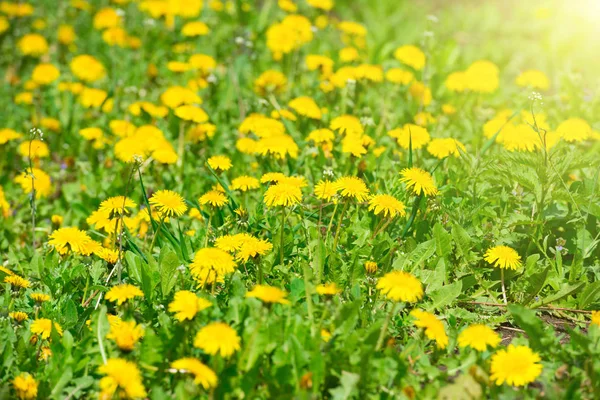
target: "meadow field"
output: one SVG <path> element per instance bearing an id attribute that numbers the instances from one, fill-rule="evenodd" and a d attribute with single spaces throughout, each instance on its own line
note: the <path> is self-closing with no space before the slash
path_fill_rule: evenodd
<path id="1" fill-rule="evenodd" d="M 517 399 L 600 399 L 600 2 L 595 0 L 260 0 L 0 0 L 0 390 L 0 399 Z"/>

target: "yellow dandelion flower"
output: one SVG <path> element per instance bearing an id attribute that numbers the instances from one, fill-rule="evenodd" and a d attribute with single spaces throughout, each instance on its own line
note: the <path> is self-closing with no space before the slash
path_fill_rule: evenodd
<path id="1" fill-rule="evenodd" d="M 42 293 L 31 293 L 30 296 L 33 300 L 39 303 L 42 303 L 50 300 L 50 296 L 46 294 Z"/>
<path id="2" fill-rule="evenodd" d="M 201 205 L 206 205 L 208 204 L 214 207 L 221 207 L 228 203 L 227 196 L 220 191 L 216 190 L 211 190 L 201 196 L 198 200 Z"/>
<path id="3" fill-rule="evenodd" d="M 519 86 L 524 87 L 528 87 L 544 91 L 548 89 L 550 85 L 550 82 L 547 76 L 542 71 L 536 70 L 527 70 L 520 73 L 516 78 L 515 83 Z"/>
<path id="4" fill-rule="evenodd" d="M 19 276 L 15 275 L 9 275 L 4 278 L 3 282 L 11 284 L 14 288 L 27 288 L 31 286 L 31 282 L 28 280 Z"/>
<path id="5" fill-rule="evenodd" d="M 349 176 L 345 176 L 347 177 L 342 177 L 336 180 L 335 184 L 340 192 L 341 196 L 348 199 L 353 198 L 360 202 L 368 200 L 369 196 L 369 190 L 363 180 L 357 177 Z"/>
<path id="6" fill-rule="evenodd" d="M 410 314 L 417 319 L 414 322 L 415 326 L 423 328 L 426 336 L 431 340 L 435 340 L 438 348 L 443 350 L 448 344 L 449 340 L 442 322 L 435 315 L 428 312 L 417 309 L 413 309 Z"/>
<path id="7" fill-rule="evenodd" d="M 596 325 L 600 327 L 600 311 L 592 311 L 590 324 L 592 325 Z"/>
<path id="8" fill-rule="evenodd" d="M 221 155 L 216 155 L 218 156 L 213 156 L 209 158 L 207 162 L 212 169 L 216 171 L 225 171 L 229 170 L 232 166 L 231 160 L 229 157 Z"/>
<path id="9" fill-rule="evenodd" d="M 264 201 L 267 206 L 270 207 L 282 206 L 287 207 L 300 203 L 302 199 L 302 194 L 300 189 L 298 186 L 286 183 L 278 183 L 278 184 L 270 186 L 264 194 Z"/>
<path id="10" fill-rule="evenodd" d="M 112 287 L 106 294 L 105 299 L 111 302 L 115 302 L 119 305 L 121 305 L 128 300 L 133 299 L 136 297 L 144 297 L 143 292 L 137 287 L 133 285 L 129 284 L 121 284 Z"/>
<path id="11" fill-rule="evenodd" d="M 330 341 L 332 336 L 331 332 L 325 329 L 322 329 L 320 333 L 321 335 L 322 340 L 327 343 L 328 342 Z"/>
<path id="12" fill-rule="evenodd" d="M 535 381 L 541 374 L 543 367 L 539 362 L 541 360 L 539 355 L 526 346 L 515 346 L 511 344 L 507 349 L 500 350 L 493 355 L 491 361 L 491 372 L 490 379 L 497 385 L 501 385 L 505 383 L 512 386 L 524 386 Z"/>
<path id="13" fill-rule="evenodd" d="M 98 370 L 104 377 L 100 380 L 101 398 L 106 399 L 112 399 L 117 392 L 119 398 L 127 398 L 132 399 L 141 398 L 145 398 L 147 394 L 142 382 L 142 376 L 136 364 L 130 361 L 118 358 L 109 358 L 107 362 L 99 367 Z"/>
<path id="14" fill-rule="evenodd" d="M 312 119 L 321 119 L 322 114 L 320 108 L 312 98 L 307 96 L 303 96 L 292 99 L 287 105 L 300 115 L 305 116 Z"/>
<path id="15" fill-rule="evenodd" d="M 74 75 L 79 79 L 88 82 L 93 82 L 103 78 L 106 74 L 105 66 L 92 56 L 88 55 L 80 55 L 78 56 L 74 57 L 70 64 L 70 68 Z"/>
<path id="16" fill-rule="evenodd" d="M 442 159 L 451 155 L 455 157 L 459 157 L 460 153 L 459 149 L 466 152 L 465 146 L 457 140 L 452 138 L 437 138 L 430 141 L 427 147 L 427 150 L 430 154 L 439 159 Z"/>
<path id="17" fill-rule="evenodd" d="M 327 283 L 318 285 L 316 288 L 316 292 L 321 295 L 330 296 L 332 296 L 341 293 L 342 291 L 336 284 L 335 282 L 330 282 L 332 283 Z"/>
<path id="18" fill-rule="evenodd" d="M 369 211 L 373 211 L 376 216 L 383 212 L 384 217 L 389 217 L 393 218 L 398 215 L 402 216 L 406 216 L 406 209 L 405 204 L 394 197 L 390 195 L 384 194 L 379 194 L 371 197 L 369 201 Z"/>
<path id="19" fill-rule="evenodd" d="M 231 187 L 234 190 L 239 190 L 243 192 L 253 189 L 256 189 L 260 187 L 259 180 L 253 177 L 248 176 L 244 175 L 239 177 L 232 180 Z"/>
<path id="20" fill-rule="evenodd" d="M 13 379 L 12 383 L 18 399 L 23 400 L 37 399 L 38 389 L 38 383 L 30 374 L 26 373 L 21 373 Z"/>
<path id="21" fill-rule="evenodd" d="M 433 177 L 426 171 L 417 167 L 413 167 L 411 168 L 406 168 L 401 171 L 402 178 L 400 180 L 401 182 L 406 183 L 408 189 L 412 190 L 414 194 L 418 195 L 423 194 L 428 196 L 437 194 L 438 190 L 433 180 Z"/>
<path id="22" fill-rule="evenodd" d="M 191 264 L 190 265 L 190 271 L 193 276 L 197 277 L 202 276 L 202 273 L 211 272 L 218 276 L 222 276 L 234 272 L 237 266 L 233 257 L 228 253 L 220 249 L 207 247 L 208 248 L 203 248 L 197 251 Z"/>
<path id="23" fill-rule="evenodd" d="M 115 196 L 102 201 L 99 207 L 99 211 L 109 212 L 111 215 L 130 214 L 128 208 L 133 208 L 138 205 L 131 199 L 124 196 Z"/>
<path id="24" fill-rule="evenodd" d="M 106 337 L 114 341 L 119 348 L 123 351 L 128 352 L 132 351 L 136 344 L 144 335 L 144 330 L 142 326 L 135 323 L 135 321 L 118 321 L 118 323 L 111 324 L 109 333 Z"/>
<path id="25" fill-rule="evenodd" d="M 185 290 L 181 290 L 175 293 L 174 300 L 168 305 L 169 312 L 175 313 L 175 318 L 180 321 L 188 320 L 192 320 L 197 313 L 212 306 L 212 303 L 205 299 L 198 297 L 195 293 Z"/>
<path id="26" fill-rule="evenodd" d="M 415 303 L 423 297 L 423 288 L 421 282 L 411 274 L 403 271 L 392 271 L 380 278 L 377 284 L 377 289 L 380 289 L 386 296 L 389 300 Z"/>
<path id="27" fill-rule="evenodd" d="M 16 311 L 18 312 L 10 312 L 9 315 L 10 318 L 20 323 L 28 319 L 28 314 L 24 313 L 26 312 Z"/>
<path id="28" fill-rule="evenodd" d="M 337 131 L 341 134 L 351 134 L 361 135 L 364 133 L 364 129 L 360 121 L 357 117 L 350 115 L 343 115 L 333 119 L 330 124 L 330 130 Z"/>
<path id="29" fill-rule="evenodd" d="M 35 168 L 24 170 L 21 174 L 14 178 L 14 181 L 19 184 L 25 193 L 31 193 L 35 189 L 36 198 L 40 198 L 49 196 L 52 190 L 52 186 L 50 176 L 40 169 L 33 167 Z"/>
<path id="30" fill-rule="evenodd" d="M 171 363 L 171 368 L 175 369 L 183 373 L 191 373 L 194 377 L 194 383 L 201 386 L 205 389 L 210 389 L 216 387 L 218 382 L 218 378 L 214 371 L 204 364 L 199 359 L 189 357 L 179 359 Z"/>
<path id="31" fill-rule="evenodd" d="M 411 145 L 413 150 L 422 148 L 428 143 L 430 142 L 430 136 L 427 130 L 419 125 L 411 124 L 406 124 L 401 128 L 397 128 L 389 131 L 388 134 L 391 137 L 396 139 L 398 144 L 403 148 L 408 150 Z"/>
<path id="32" fill-rule="evenodd" d="M 331 182 L 327 180 L 320 180 L 315 187 L 314 193 L 316 197 L 322 200 L 329 201 L 338 193 L 339 187 L 336 182 Z"/>
<path id="33" fill-rule="evenodd" d="M 89 237 L 87 233 L 74 227 L 66 227 L 55 230 L 52 234 L 49 235 L 50 240 L 47 242 L 50 246 L 54 247 L 57 252 L 62 255 L 68 254 L 70 252 L 83 255 L 90 255 L 96 246 L 95 242 Z"/>
<path id="34" fill-rule="evenodd" d="M 515 250 L 507 246 L 502 245 L 500 246 L 496 246 L 487 250 L 484 256 L 485 261 L 499 268 L 516 270 L 521 267 L 521 258 Z"/>
<path id="35" fill-rule="evenodd" d="M 40 319 L 35 319 L 32 323 L 30 327 L 30 331 L 34 334 L 39 335 L 44 339 L 48 339 L 51 335 L 53 328 L 57 332 L 59 336 L 63 336 L 63 331 L 61 326 L 57 323 L 53 322 L 49 319 L 45 318 L 38 318 Z"/>
<path id="36" fill-rule="evenodd" d="M 164 217 L 181 216 L 186 212 L 188 208 L 183 197 L 174 191 L 168 190 L 159 190 L 152 195 L 149 200 L 150 205 L 156 208 L 163 218 Z"/>
<path id="37" fill-rule="evenodd" d="M 565 141 L 570 142 L 579 142 L 584 141 L 588 139 L 592 136 L 592 129 L 588 122 L 583 119 L 579 118 L 571 118 L 564 121 L 557 127 L 556 131 Z"/>
<path id="38" fill-rule="evenodd" d="M 234 329 L 225 323 L 218 322 L 214 322 L 210 324 L 200 329 L 200 330 L 196 335 L 194 341 L 194 347 L 198 348 L 210 355 L 220 354 L 221 357 L 228 358 L 240 349 L 241 340 Z"/>
<path id="39" fill-rule="evenodd" d="M 372 261 L 366 261 L 364 265 L 365 271 L 369 274 L 373 274 L 377 273 L 378 269 L 378 266 L 376 262 Z"/>
<path id="40" fill-rule="evenodd" d="M 246 297 L 250 297 L 257 298 L 265 303 L 291 304 L 287 298 L 288 293 L 276 287 L 265 285 L 256 285 L 252 290 L 246 293 Z"/>
<path id="41" fill-rule="evenodd" d="M 409 66 L 418 71 L 422 70 L 424 68 L 426 61 L 426 57 L 422 50 L 417 47 L 413 45 L 405 45 L 396 49 L 394 53 L 394 58 L 395 58 L 402 63 Z"/>
<path id="42" fill-rule="evenodd" d="M 486 350 L 488 346 L 492 348 L 496 348 L 500 344 L 501 338 L 494 330 L 487 326 L 482 324 L 475 324 L 468 327 L 459 334 L 458 339 L 458 343 L 459 347 L 470 347 L 478 351 L 482 352 Z"/>

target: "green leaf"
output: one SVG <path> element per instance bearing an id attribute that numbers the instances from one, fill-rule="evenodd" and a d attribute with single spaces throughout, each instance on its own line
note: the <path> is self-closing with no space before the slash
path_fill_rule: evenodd
<path id="1" fill-rule="evenodd" d="M 584 309 L 600 300 L 600 281 L 596 281 L 586 286 L 582 293 L 578 296 L 579 304 L 579 308 Z"/>
<path id="2" fill-rule="evenodd" d="M 527 291 L 527 295 L 523 302 L 523 306 L 529 304 L 542 289 L 546 283 L 546 281 L 550 268 L 549 266 L 543 270 L 539 272 L 535 273 L 528 278 L 530 286 Z M 530 256 L 527 260 L 529 263 Z"/>
<path id="3" fill-rule="evenodd" d="M 432 301 L 431 309 L 440 309 L 445 307 L 449 305 L 461 295 L 462 289 L 462 281 L 459 280 L 449 285 L 444 286 L 430 294 Z"/>
<path id="4" fill-rule="evenodd" d="M 443 400 L 474 400 L 481 399 L 483 393 L 480 385 L 470 374 L 466 373 L 458 377 L 453 384 L 450 384 L 440 389 L 438 399 Z"/>
<path id="5" fill-rule="evenodd" d="M 450 254 L 452 249 L 450 235 L 442 226 L 440 223 L 436 223 L 433 229 L 433 234 L 436 246 L 436 251 L 439 257 L 446 257 Z"/>
<path id="6" fill-rule="evenodd" d="M 417 266 L 424 262 L 434 254 L 436 250 L 435 242 L 434 240 L 430 240 L 419 244 L 409 255 L 405 260 L 402 265 L 402 269 L 410 271 Z M 407 269 L 406 267 L 406 263 L 410 263 Z"/>
<path id="7" fill-rule="evenodd" d="M 62 313 L 64 317 L 65 327 L 72 327 L 77 323 L 78 317 L 77 307 L 72 299 L 68 299 L 63 305 L 62 309 Z"/>
<path id="8" fill-rule="evenodd" d="M 329 391 L 332 396 L 332 399 L 337 400 L 345 400 L 351 398 L 353 394 L 357 394 L 356 391 L 356 387 L 360 379 L 360 375 L 344 371 L 342 371 L 342 375 L 340 379 L 340 385 L 337 387 Z"/>
<path id="9" fill-rule="evenodd" d="M 463 257 L 467 257 L 470 253 L 470 249 L 472 248 L 472 241 L 470 237 L 464 228 L 457 224 L 453 224 L 451 231 L 452 237 L 456 245 L 457 252 Z"/>
<path id="10" fill-rule="evenodd" d="M 573 295 L 583 289 L 583 287 L 587 285 L 587 282 L 579 282 L 579 283 L 568 285 L 564 287 L 556 293 L 552 295 L 546 297 L 540 301 L 532 304 L 531 308 L 536 308 L 562 299 L 570 295 Z"/>
<path id="11" fill-rule="evenodd" d="M 161 290 L 163 298 L 168 296 L 171 291 L 176 284 L 177 274 L 177 268 L 180 264 L 177 255 L 170 249 L 164 246 L 161 250 L 160 259 L 160 270 Z"/>
<path id="12" fill-rule="evenodd" d="M 526 308 L 516 304 L 510 304 L 508 309 L 517 325 L 527 333 L 531 347 L 535 350 L 543 350 L 542 339 L 547 329 L 544 324 L 536 315 L 535 311 Z"/>

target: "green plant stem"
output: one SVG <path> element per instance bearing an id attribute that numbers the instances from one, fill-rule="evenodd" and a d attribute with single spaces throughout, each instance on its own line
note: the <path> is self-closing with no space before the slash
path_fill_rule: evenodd
<path id="1" fill-rule="evenodd" d="M 349 205 L 349 201 L 348 199 L 345 203 L 343 208 L 336 228 L 336 232 L 334 238 L 333 248 L 336 249 L 340 234 L 342 222 L 346 212 Z"/>
<path id="2" fill-rule="evenodd" d="M 504 269 L 501 268 L 500 270 L 501 274 L 501 285 L 503 298 L 504 304 L 507 304 L 507 299 L 505 286 Z"/>
<path id="3" fill-rule="evenodd" d="M 282 206 L 281 215 L 281 224 L 280 245 L 280 263 L 282 267 L 284 264 L 284 238 L 285 218 L 285 208 L 286 207 Z"/>
<path id="4" fill-rule="evenodd" d="M 205 235 L 205 240 L 204 247 L 208 247 L 209 233 L 210 225 L 212 217 L 212 214 L 209 214 L 209 216 L 207 219 Z"/>
<path id="5" fill-rule="evenodd" d="M 312 294 L 310 288 L 310 270 L 309 263 L 305 261 L 304 266 L 304 282 L 306 299 L 308 315 L 311 326 L 311 331 L 313 338 L 315 334 L 314 316 L 313 311 Z"/>
<path id="6" fill-rule="evenodd" d="M 419 208 L 420 203 L 423 197 L 423 193 L 420 193 L 415 199 L 409 220 L 408 220 L 402 233 L 401 238 L 405 238 L 410 229 L 414 222 L 417 213 Z"/>
<path id="7" fill-rule="evenodd" d="M 376 353 L 380 350 L 384 340 L 387 330 L 390 321 L 396 309 L 397 303 L 393 303 L 393 304 L 382 326 L 378 340 L 375 349 Z"/>
<path id="8" fill-rule="evenodd" d="M 336 203 L 331 217 L 329 222 L 325 237 L 325 243 L 327 243 L 328 238 L 333 222 L 335 215 L 337 211 L 338 205 L 340 203 Z"/>
<path id="9" fill-rule="evenodd" d="M 150 245 L 150 251 L 152 252 L 153 247 L 156 239 L 160 232 L 164 222 L 165 218 L 161 218 L 161 219 L 156 232 L 155 233 Z"/>

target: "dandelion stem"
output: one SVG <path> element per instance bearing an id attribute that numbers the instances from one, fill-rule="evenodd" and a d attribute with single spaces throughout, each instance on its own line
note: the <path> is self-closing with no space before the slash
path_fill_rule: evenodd
<path id="1" fill-rule="evenodd" d="M 339 203 L 335 203 L 334 209 L 329 222 L 325 237 L 325 243 L 327 243 L 328 238 L 333 222 L 338 206 Z"/>
<path id="2" fill-rule="evenodd" d="M 349 205 L 349 201 L 348 199 L 345 203 L 343 208 L 336 228 L 336 232 L 334 237 L 334 241 L 333 248 L 335 249 L 337 246 L 338 241 L 344 216 Z"/>
<path id="3" fill-rule="evenodd" d="M 393 303 L 393 304 L 382 326 L 378 340 L 375 349 L 376 352 L 380 350 L 383 343 L 383 341 L 385 337 L 389 323 L 396 309 L 396 303 Z"/>
<path id="4" fill-rule="evenodd" d="M 164 222 L 165 218 L 166 217 L 161 218 L 161 219 L 156 232 L 155 233 L 150 245 L 150 251 L 152 251 L 155 241 L 160 232 Z"/>
<path id="5" fill-rule="evenodd" d="M 501 268 L 500 270 L 501 274 L 501 282 L 502 292 L 504 304 L 508 304 L 507 303 L 506 291 L 505 286 L 504 269 Z"/>
<path id="6" fill-rule="evenodd" d="M 207 219 L 205 236 L 205 240 L 204 247 L 208 247 L 209 234 L 211 219 L 212 219 L 212 215 L 211 213 Z"/>
<path id="7" fill-rule="evenodd" d="M 281 225 L 280 246 L 280 263 L 283 267 L 284 263 L 284 237 L 285 217 L 285 207 L 282 206 L 281 219 Z"/>

